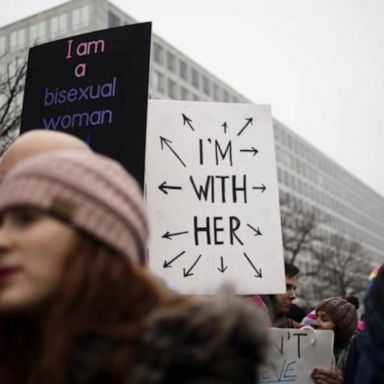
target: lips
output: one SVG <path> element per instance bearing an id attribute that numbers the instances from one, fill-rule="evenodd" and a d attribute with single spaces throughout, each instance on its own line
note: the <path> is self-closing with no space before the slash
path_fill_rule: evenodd
<path id="1" fill-rule="evenodd" d="M 8 278 L 15 274 L 19 271 L 19 268 L 17 267 L 3 267 L 1 268 L 0 269 L 0 283 L 7 279 Z"/>

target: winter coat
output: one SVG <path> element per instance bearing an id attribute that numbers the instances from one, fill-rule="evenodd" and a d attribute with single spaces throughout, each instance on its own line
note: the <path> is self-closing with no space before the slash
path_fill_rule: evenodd
<path id="1" fill-rule="evenodd" d="M 106 362 L 113 352 L 116 344 L 109 339 L 93 336 L 86 337 L 78 347 L 71 365 L 70 384 L 229 384 L 233 383 L 254 384 L 258 382 L 258 368 L 263 360 L 267 347 L 267 333 L 265 325 L 252 304 L 239 299 L 219 297 L 200 301 L 186 308 L 177 308 L 155 311 L 148 319 L 137 353 L 137 362 L 132 375 L 123 383 L 113 381 L 113 376 L 106 367 Z"/>
<path id="2" fill-rule="evenodd" d="M 364 335 L 360 346 L 360 357 L 356 371 L 356 375 L 354 381 L 350 381 L 350 383 L 357 384 L 375 384 L 384 383 L 384 307 L 379 308 L 375 308 L 371 299 L 368 297 L 365 302 L 365 308 L 366 312 L 365 323 Z"/>
<path id="3" fill-rule="evenodd" d="M 357 367 L 355 379 L 349 383 L 362 384 L 375 384 L 384 383 L 384 268 L 381 268 L 376 278 L 372 287 L 371 287 L 365 300 L 365 329 L 364 329 L 360 347 L 360 356 Z"/>
<path id="4" fill-rule="evenodd" d="M 359 364 L 362 346 L 365 342 L 365 332 L 361 331 L 353 338 L 350 345 L 346 362 L 343 371 L 343 384 L 355 384 L 356 371 Z"/>

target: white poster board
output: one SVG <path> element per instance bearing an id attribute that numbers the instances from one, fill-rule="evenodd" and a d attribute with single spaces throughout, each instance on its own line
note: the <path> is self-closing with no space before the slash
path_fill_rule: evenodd
<path id="1" fill-rule="evenodd" d="M 268 358 L 268 364 L 262 369 L 259 383 L 266 384 L 282 383 L 313 384 L 314 382 L 311 378 L 311 374 L 314 368 L 330 368 L 332 363 L 334 333 L 331 331 L 314 330 L 310 328 L 296 329 L 287 329 L 269 328 L 272 344 Z"/>
<path id="2" fill-rule="evenodd" d="M 149 268 L 172 288 L 183 294 L 212 294 L 225 283 L 232 283 L 237 294 L 285 293 L 285 285 L 283 253 L 272 121 L 270 107 L 247 104 L 170 101 L 151 100 L 148 107 L 145 188 L 151 231 L 149 247 Z"/>

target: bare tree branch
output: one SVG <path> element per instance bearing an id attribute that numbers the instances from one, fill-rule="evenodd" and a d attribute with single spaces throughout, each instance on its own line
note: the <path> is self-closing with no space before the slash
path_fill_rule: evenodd
<path id="1" fill-rule="evenodd" d="M 304 211 L 298 207 L 295 203 L 286 198 L 280 199 L 281 216 L 283 243 L 285 258 L 289 263 L 295 263 L 301 256 L 305 256 L 308 258 L 314 251 L 317 243 L 323 239 L 318 235 L 317 230 L 320 223 L 318 218 L 313 211 Z"/>
<path id="2" fill-rule="evenodd" d="M 343 297 L 353 295 L 359 296 L 365 290 L 368 275 L 371 268 L 371 264 L 367 255 L 365 255 L 363 249 L 360 244 L 345 237 L 338 234 L 334 234 L 329 237 L 324 245 L 323 251 L 318 256 L 317 261 L 321 267 L 314 276 L 312 280 L 314 296 L 318 301 L 326 297 L 337 296 Z"/>
<path id="3" fill-rule="evenodd" d="M 21 120 L 21 110 L 22 106 L 21 99 L 23 94 L 26 70 L 27 66 L 27 61 L 25 57 L 21 58 L 16 58 L 13 63 L 7 63 L 5 71 L 1 74 L 0 83 L 0 156 L 14 139 L 17 135 Z M 4 58 L 0 58 L 1 61 Z"/>

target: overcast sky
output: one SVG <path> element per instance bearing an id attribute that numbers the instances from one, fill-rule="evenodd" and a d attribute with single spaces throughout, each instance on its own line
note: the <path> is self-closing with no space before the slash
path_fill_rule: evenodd
<path id="1" fill-rule="evenodd" d="M 111 0 L 114 4 L 139 21 L 153 21 L 153 31 L 185 53 L 255 103 L 271 104 L 274 117 L 279 120 L 378 192 L 384 196 L 384 47 L 384 0 L 192 0 L 188 1 L 172 0 Z M 59 0 L 0 0 L 0 27 L 64 2 Z"/>

